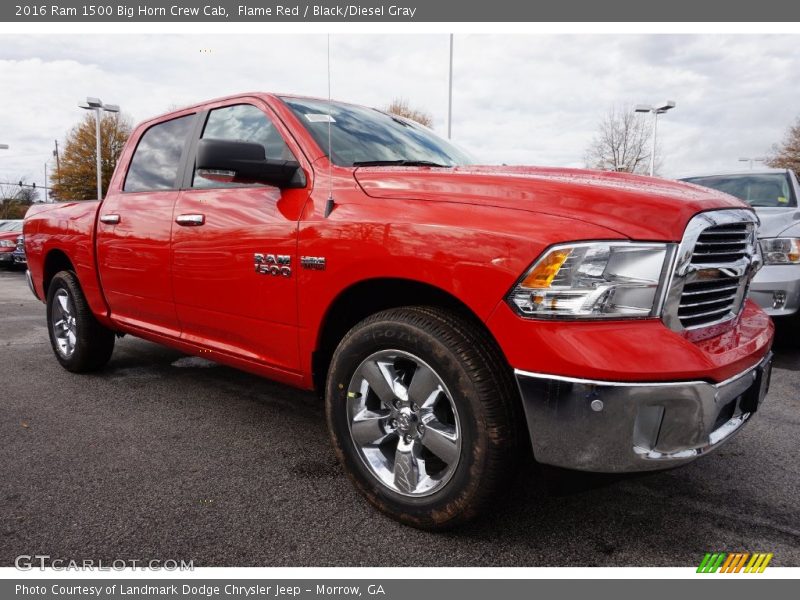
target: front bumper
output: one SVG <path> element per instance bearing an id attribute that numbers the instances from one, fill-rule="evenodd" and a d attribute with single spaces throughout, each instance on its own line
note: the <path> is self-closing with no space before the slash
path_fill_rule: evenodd
<path id="1" fill-rule="evenodd" d="M 751 284 L 749 295 L 764 311 L 773 316 L 786 316 L 796 313 L 800 307 L 800 265 L 765 265 L 757 274 Z"/>
<path id="2" fill-rule="evenodd" d="M 14 261 L 12 252 L 0 252 L 0 264 L 13 264 Z"/>
<path id="3" fill-rule="evenodd" d="M 771 351 L 757 364 L 727 380 L 717 384 L 700 381 L 645 383 L 620 383 L 553 376 L 515 370 L 536 460 L 542 463 L 572 469 L 600 472 L 625 472 L 661 469 L 683 464 L 720 446 L 741 428 L 757 409 L 769 387 L 772 359 Z"/>

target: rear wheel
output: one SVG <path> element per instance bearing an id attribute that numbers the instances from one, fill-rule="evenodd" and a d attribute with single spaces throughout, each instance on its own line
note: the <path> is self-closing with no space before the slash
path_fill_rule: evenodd
<path id="1" fill-rule="evenodd" d="M 113 351 L 115 339 L 114 332 L 103 326 L 96 320 L 90 309 L 76 277 L 72 272 L 62 271 L 55 275 L 49 284 L 47 299 L 47 314 L 48 328 L 51 345 L 58 361 L 66 369 L 73 372 L 88 372 L 102 368 L 109 360 Z"/>
<path id="2" fill-rule="evenodd" d="M 519 422 L 516 418 L 517 397 L 509 369 L 492 342 L 479 327 L 449 312 L 423 306 L 383 311 L 358 324 L 345 336 L 334 354 L 327 382 L 326 411 L 334 448 L 354 483 L 372 504 L 391 517 L 414 526 L 432 529 L 452 526 L 475 517 L 492 502 L 514 472 L 520 453 Z"/>

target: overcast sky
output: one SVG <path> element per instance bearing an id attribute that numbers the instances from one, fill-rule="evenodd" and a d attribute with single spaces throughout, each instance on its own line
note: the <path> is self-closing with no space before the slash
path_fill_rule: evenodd
<path id="1" fill-rule="evenodd" d="M 453 121 L 453 140 L 487 163 L 583 166 L 583 156 L 602 116 L 613 105 L 677 101 L 677 107 L 658 122 L 664 175 L 741 167 L 739 157 L 764 155 L 800 114 L 800 36 L 703 35 L 457 35 L 455 39 Z M 326 35 L 269 35 L 138 35 L 0 36 L 0 141 L 12 148 L 0 151 L 0 181 L 17 180 L 22 176 L 42 184 L 45 160 L 52 170 L 53 139 L 61 139 L 84 114 L 76 105 L 88 95 L 119 105 L 136 122 L 174 107 L 232 93 L 261 90 L 327 96 Z M 434 129 L 446 133 L 448 49 L 447 35 L 340 35 L 331 36 L 332 96 L 337 99 L 382 107 L 399 95 L 434 115 Z"/>

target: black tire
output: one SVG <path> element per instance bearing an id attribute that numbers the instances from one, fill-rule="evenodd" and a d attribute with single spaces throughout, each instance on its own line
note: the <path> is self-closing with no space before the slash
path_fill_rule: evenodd
<path id="1" fill-rule="evenodd" d="M 61 271 L 55 275 L 49 284 L 47 298 L 47 320 L 50 342 L 57 359 L 62 366 L 69 371 L 76 373 L 90 372 L 102 368 L 109 360 L 113 351 L 115 340 L 114 332 L 100 324 L 95 318 L 90 309 L 75 274 L 69 271 Z M 62 329 L 54 324 L 64 321 L 57 305 L 59 298 L 64 298 L 64 293 L 71 303 L 71 321 L 74 326 L 74 345 L 71 352 L 62 349 L 57 338 L 56 329 Z"/>
<path id="2" fill-rule="evenodd" d="M 333 355 L 326 386 L 326 416 L 334 448 L 338 458 L 357 487 L 374 506 L 395 520 L 422 529 L 442 529 L 457 525 L 477 517 L 497 498 L 516 472 L 521 456 L 525 450 L 519 398 L 511 370 L 493 339 L 477 325 L 451 312 L 431 307 L 406 307 L 383 311 L 365 319 L 347 333 Z M 434 371 L 449 393 L 444 397 L 456 408 L 460 434 L 460 448 L 449 478 L 430 494 L 418 497 L 405 495 L 391 488 L 369 467 L 351 433 L 351 410 L 348 404 L 348 392 L 355 374 L 376 353 L 397 351 L 409 354 L 424 361 L 426 368 Z M 390 441 L 388 451 L 380 450 L 389 460 L 393 451 Z M 391 419 L 396 428 L 399 420 Z"/>

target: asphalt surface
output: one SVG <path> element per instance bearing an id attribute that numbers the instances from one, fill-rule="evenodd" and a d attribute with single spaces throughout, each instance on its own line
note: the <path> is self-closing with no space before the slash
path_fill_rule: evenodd
<path id="1" fill-rule="evenodd" d="M 694 566 L 706 551 L 774 552 L 773 566 L 800 566 L 800 353 L 787 338 L 778 347 L 771 393 L 749 427 L 718 452 L 677 470 L 626 477 L 593 476 L 541 470 L 531 460 L 522 470 L 510 494 L 485 518 L 458 530 L 435 534 L 404 527 L 374 511 L 356 492 L 336 462 L 329 444 L 321 402 L 313 395 L 193 358 L 131 337 L 119 340 L 108 369 L 97 375 L 73 375 L 59 367 L 47 341 L 44 307 L 29 294 L 21 272 L 0 271 L 0 348 L 2 355 L 0 394 L 0 566 L 11 566 L 19 554 L 44 554 L 63 559 L 193 560 L 197 566 Z"/>

